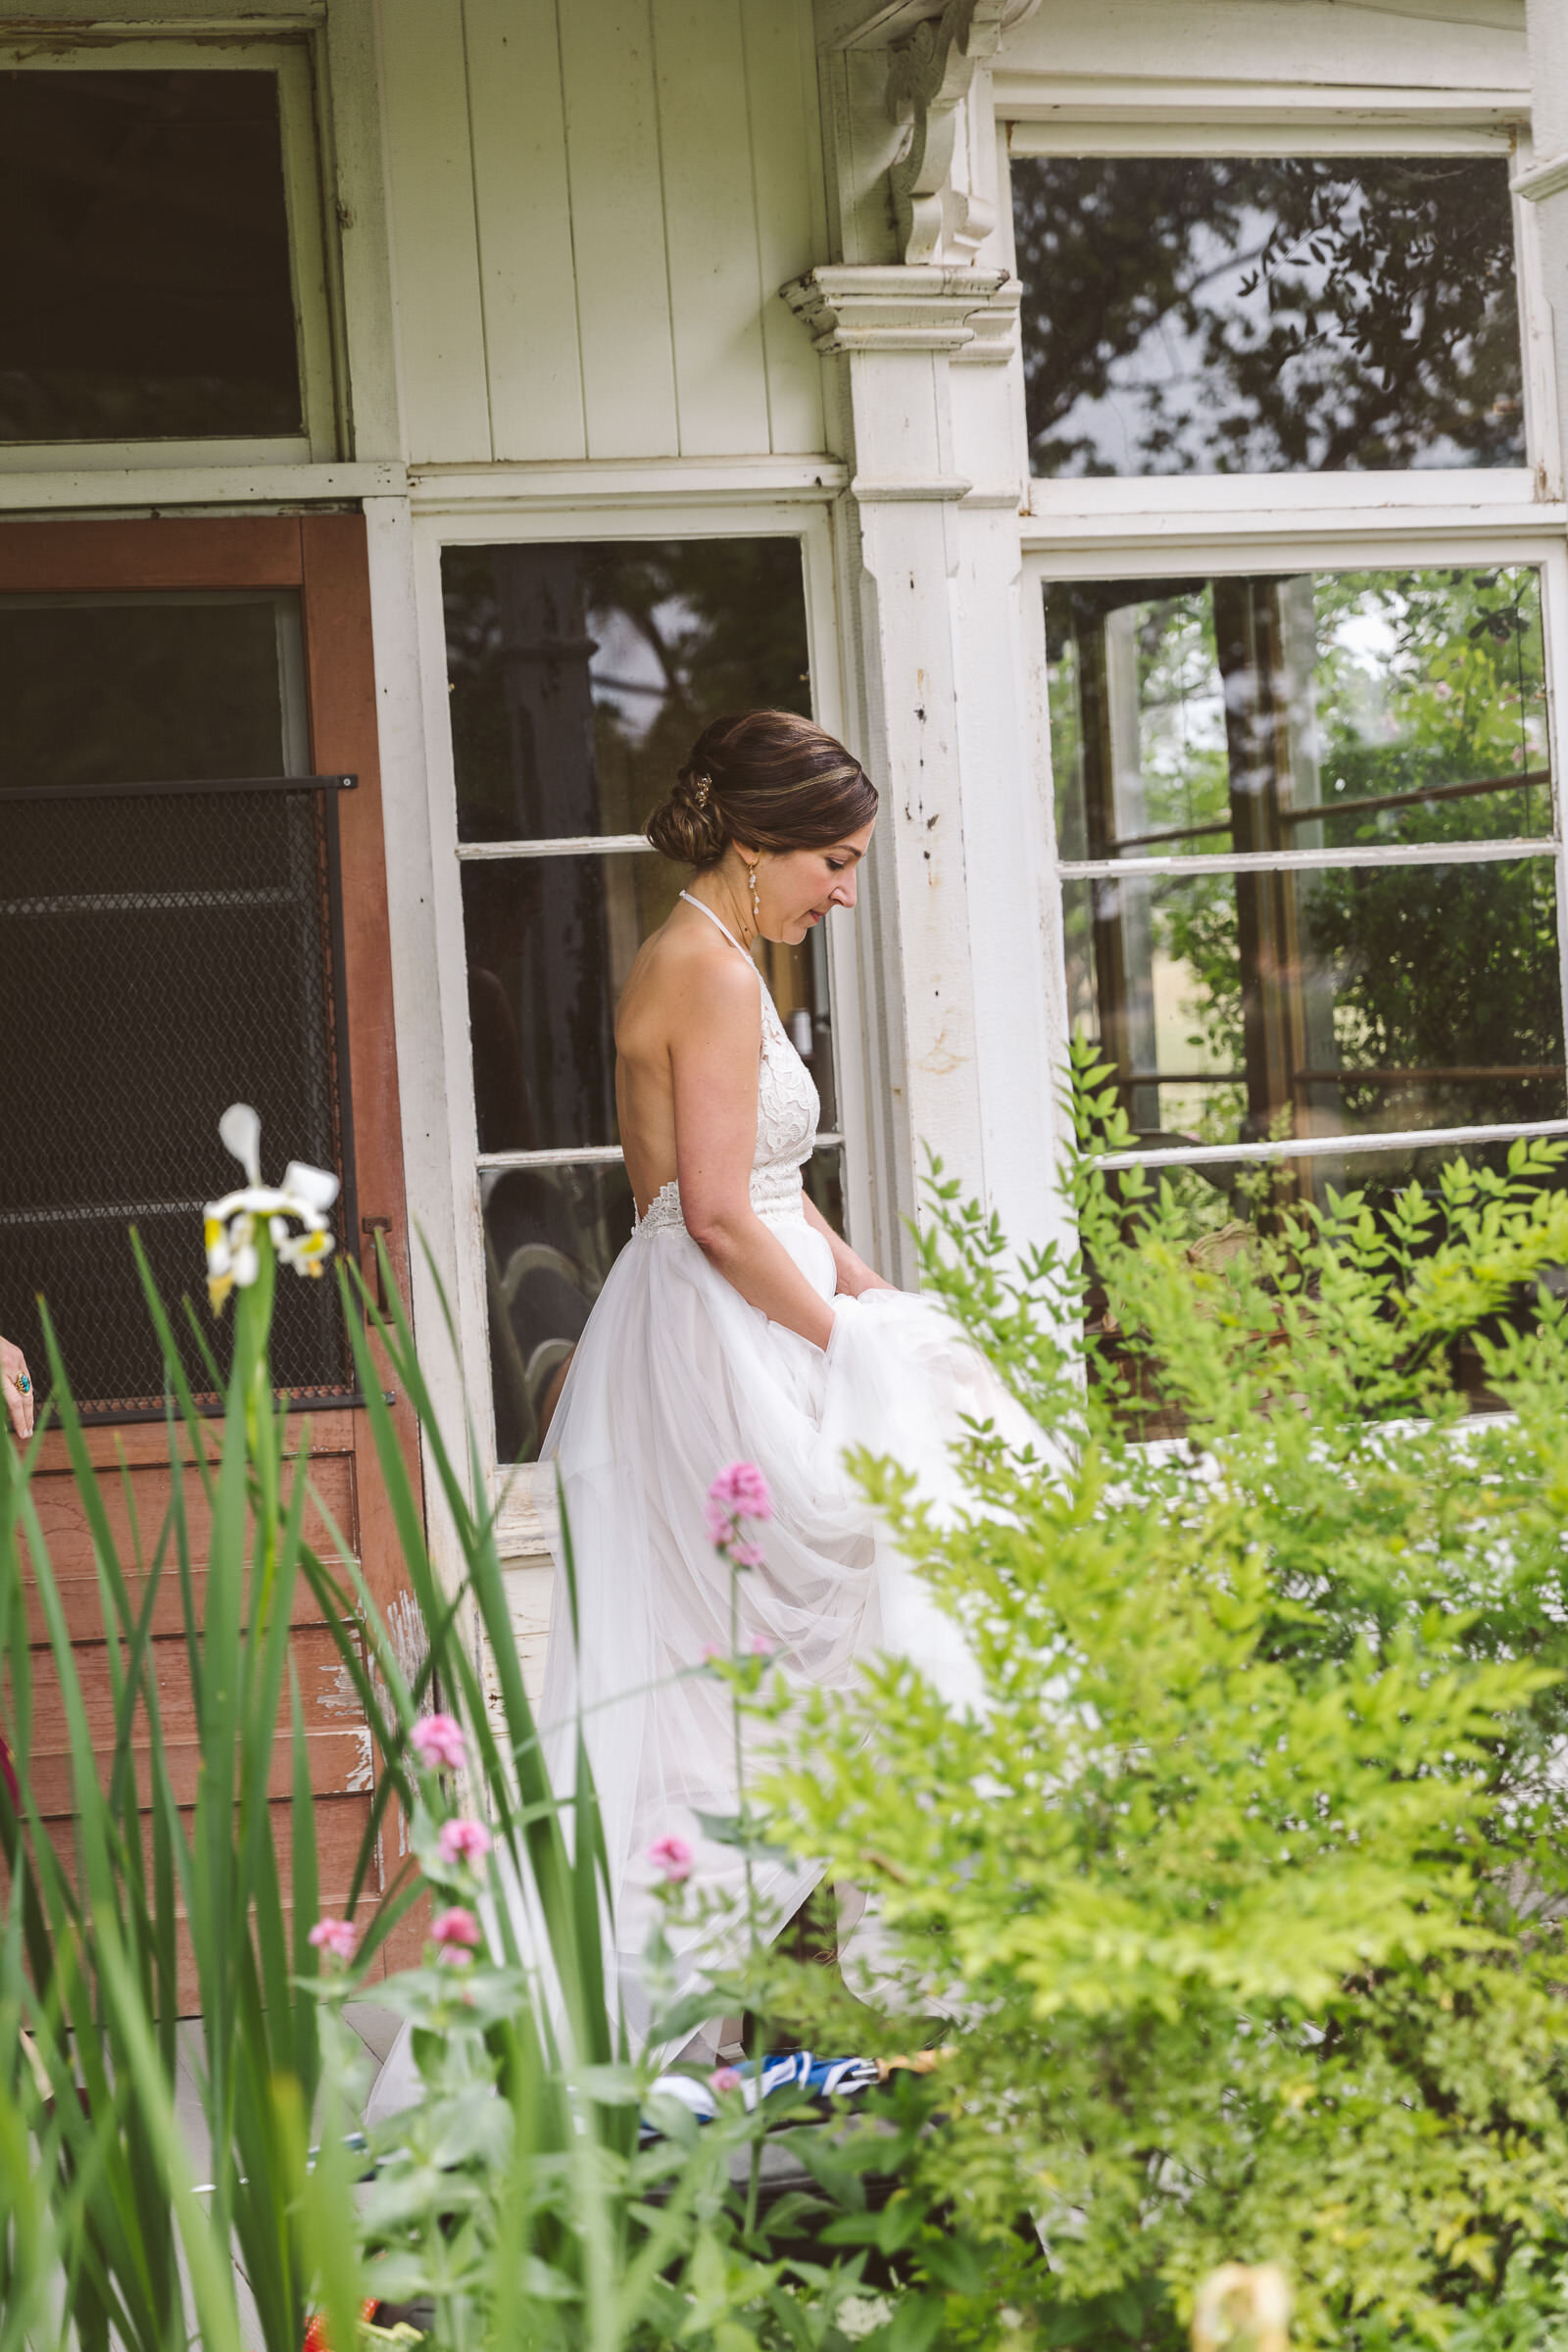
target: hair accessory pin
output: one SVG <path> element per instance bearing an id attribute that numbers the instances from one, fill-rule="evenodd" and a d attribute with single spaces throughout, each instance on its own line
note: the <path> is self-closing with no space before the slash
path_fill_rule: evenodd
<path id="1" fill-rule="evenodd" d="M 693 805 L 700 810 L 707 807 L 710 797 L 710 780 L 705 776 L 699 776 L 694 779 L 693 788 Z"/>

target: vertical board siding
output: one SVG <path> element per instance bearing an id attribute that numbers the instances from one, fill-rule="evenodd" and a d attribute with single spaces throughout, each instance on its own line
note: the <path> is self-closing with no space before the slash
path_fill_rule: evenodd
<path id="1" fill-rule="evenodd" d="M 407 453 L 416 460 L 488 461 L 492 456 L 462 0 L 384 0 L 381 18 L 381 54 L 390 183 L 390 226 L 398 314 L 400 372 Z"/>
<path id="2" fill-rule="evenodd" d="M 406 453 L 425 463 L 810 454 L 824 445 L 820 364 L 777 291 L 825 253 L 810 0 L 382 0 L 382 64 Z"/>
<path id="3" fill-rule="evenodd" d="M 769 409 L 769 448 L 778 453 L 814 453 L 825 446 L 821 362 L 800 322 L 780 298 L 779 287 L 828 258 L 811 13 L 805 0 L 738 0 L 743 28 L 750 135 L 759 232 L 760 307 Z"/>
<path id="4" fill-rule="evenodd" d="M 679 449 L 650 0 L 572 0 L 560 14 L 561 47 L 588 453 L 591 458 L 676 456 Z"/>
<path id="5" fill-rule="evenodd" d="M 744 454 L 768 448 L 767 395 L 761 331 L 758 227 L 749 129 L 744 49 L 737 0 L 652 0 L 680 448 L 683 455 Z"/>
<path id="6" fill-rule="evenodd" d="M 587 455 L 557 0 L 466 0 L 469 98 L 492 442 L 498 460 L 574 460 Z"/>

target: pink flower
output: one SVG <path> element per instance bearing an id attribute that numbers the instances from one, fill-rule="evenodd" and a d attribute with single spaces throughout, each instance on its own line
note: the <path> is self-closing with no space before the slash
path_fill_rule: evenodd
<path id="1" fill-rule="evenodd" d="M 705 1518 L 710 1539 L 717 1544 L 734 1531 L 735 1522 L 742 1519 L 768 1520 L 773 1514 L 767 1482 L 757 1464 L 739 1460 L 720 1472 L 709 1487 Z"/>
<path id="2" fill-rule="evenodd" d="M 773 1655 L 776 1646 L 770 1638 L 762 1633 L 757 1633 L 751 1639 L 749 1645 L 752 1654 L 760 1658 L 765 1658 Z"/>
<path id="3" fill-rule="evenodd" d="M 732 1565 L 739 1569 L 750 1569 L 764 1565 L 764 1554 L 760 1545 L 751 1542 L 733 1541 L 725 1546 Z"/>
<path id="4" fill-rule="evenodd" d="M 705 1665 L 710 1665 L 719 1661 L 727 1654 L 714 1644 L 709 1643 L 704 1645 L 701 1653 L 702 1661 Z"/>
<path id="5" fill-rule="evenodd" d="M 463 1770 L 466 1760 L 466 1737 L 461 1727 L 450 1715 L 438 1712 L 417 1720 L 410 1736 L 412 1744 L 422 1763 L 432 1769 Z"/>
<path id="6" fill-rule="evenodd" d="M 742 2078 L 734 2067 L 725 2066 L 714 2071 L 710 2077 L 710 2088 L 721 2093 L 735 2091 L 741 2087 Z"/>
<path id="7" fill-rule="evenodd" d="M 656 1840 L 649 1849 L 649 1858 L 670 1884 L 680 1884 L 689 1877 L 694 1860 L 693 1849 L 687 1841 L 677 1836 L 670 1835 Z"/>
<path id="8" fill-rule="evenodd" d="M 430 1933 L 432 1940 L 454 1955 L 461 1953 L 465 1957 L 481 1943 L 481 1933 L 478 1921 L 472 1912 L 461 1906 L 454 1906 L 438 1914 L 431 1922 Z"/>
<path id="9" fill-rule="evenodd" d="M 322 1917 L 310 1932 L 308 1939 L 311 1945 L 345 1963 L 352 1962 L 360 1939 L 358 1929 L 350 1921 Z"/>
<path id="10" fill-rule="evenodd" d="M 493 1840 L 486 1827 L 475 1819 L 458 1818 L 444 1822 L 439 1837 L 439 1849 L 442 1860 L 450 1864 L 465 1862 L 477 1863 L 492 1850 Z"/>

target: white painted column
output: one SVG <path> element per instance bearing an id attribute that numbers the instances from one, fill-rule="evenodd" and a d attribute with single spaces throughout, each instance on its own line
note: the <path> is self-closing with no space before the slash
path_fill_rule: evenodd
<path id="1" fill-rule="evenodd" d="M 1018 478 L 1006 466 L 1018 435 L 1004 427 L 1005 377 L 990 362 L 1016 310 L 1017 288 L 1002 268 L 838 265 L 816 270 L 785 291 L 821 351 L 842 368 L 842 429 L 853 470 L 841 539 L 843 593 L 856 605 L 861 755 L 884 795 L 862 928 L 862 992 L 876 1009 L 882 1089 L 868 1118 L 880 1262 L 903 1281 L 913 1274 L 906 1219 L 917 1215 L 928 1150 L 1001 1216 L 1015 1243 L 1043 1237 L 1049 1228 L 1050 1112 L 1040 885 L 1040 810 L 1019 582 Z"/>

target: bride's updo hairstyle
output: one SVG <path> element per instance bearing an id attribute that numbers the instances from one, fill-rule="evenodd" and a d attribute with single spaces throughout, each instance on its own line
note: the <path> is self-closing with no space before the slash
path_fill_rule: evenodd
<path id="1" fill-rule="evenodd" d="M 732 841 L 753 849 L 780 852 L 828 847 L 867 825 L 877 813 L 878 794 L 858 762 L 838 741 L 808 719 L 787 710 L 765 710 L 715 719 L 699 736 L 668 799 L 656 808 L 646 823 L 647 838 L 664 856 L 702 870 L 717 865 Z"/>

